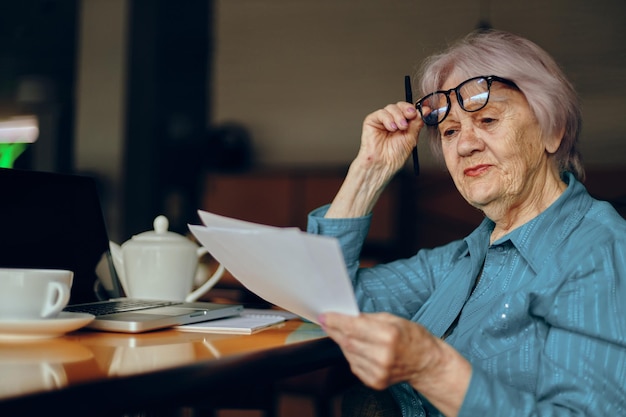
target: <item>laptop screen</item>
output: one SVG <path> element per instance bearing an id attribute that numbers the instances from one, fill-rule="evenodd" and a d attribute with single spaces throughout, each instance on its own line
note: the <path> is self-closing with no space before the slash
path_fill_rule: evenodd
<path id="1" fill-rule="evenodd" d="M 24 170 L 0 169 L 0 189 L 2 201 L 0 205 L 0 267 L 13 267 L 67 269 L 75 271 L 71 294 L 70 304 L 89 302 L 119 296 L 120 292 L 110 258 L 107 233 L 95 180 L 91 177 Z M 108 292 L 100 282 L 108 281 Z M 103 279 L 99 282 L 98 275 Z"/>

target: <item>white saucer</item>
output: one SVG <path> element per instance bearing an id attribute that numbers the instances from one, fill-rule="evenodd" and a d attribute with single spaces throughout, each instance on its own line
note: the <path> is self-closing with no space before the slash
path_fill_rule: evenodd
<path id="1" fill-rule="evenodd" d="M 69 332 L 83 327 L 91 322 L 95 318 L 92 314 L 69 312 L 61 312 L 56 318 L 24 320 L 0 320 L 0 341 L 17 341 L 36 340 L 57 337 Z"/>

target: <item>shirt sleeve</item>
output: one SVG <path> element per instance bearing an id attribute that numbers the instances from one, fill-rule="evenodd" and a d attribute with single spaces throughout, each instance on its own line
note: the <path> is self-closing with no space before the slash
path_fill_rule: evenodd
<path id="1" fill-rule="evenodd" d="M 330 205 L 326 205 L 312 211 L 308 217 L 307 233 L 316 234 L 334 237 L 338 239 L 345 260 L 349 275 L 352 279 L 356 274 L 359 267 L 359 259 L 363 244 L 368 233 L 371 222 L 372 214 L 366 216 L 357 218 L 331 219 L 324 217 Z"/>
<path id="2" fill-rule="evenodd" d="M 432 292 L 435 285 L 435 277 L 437 268 L 432 268 L 432 264 L 437 263 L 436 258 L 443 260 L 449 260 L 450 256 L 431 256 L 431 251 L 422 250 L 412 258 L 403 259 L 369 268 L 360 268 L 360 255 L 371 221 L 371 214 L 363 217 L 340 219 L 328 219 L 323 217 L 329 206 L 324 206 L 310 213 L 307 229 L 308 233 L 318 234 L 335 237 L 339 241 L 360 310 L 364 312 L 378 312 L 385 311 L 410 320 Z"/>

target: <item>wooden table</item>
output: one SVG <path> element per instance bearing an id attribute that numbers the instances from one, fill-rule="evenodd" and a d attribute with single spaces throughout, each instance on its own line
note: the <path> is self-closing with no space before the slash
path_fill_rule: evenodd
<path id="1" fill-rule="evenodd" d="M 0 416 L 58 415 L 77 416 L 116 415 L 141 411 L 157 412 L 182 407 L 219 407 L 223 398 L 236 392 L 244 392 L 251 387 L 270 387 L 273 381 L 321 368 L 345 363 L 339 348 L 323 332 L 317 325 L 293 319 L 278 328 L 274 328 L 252 335 L 230 335 L 184 332 L 171 329 L 136 335 L 79 330 L 59 338 L 27 343 L 0 342 Z"/>

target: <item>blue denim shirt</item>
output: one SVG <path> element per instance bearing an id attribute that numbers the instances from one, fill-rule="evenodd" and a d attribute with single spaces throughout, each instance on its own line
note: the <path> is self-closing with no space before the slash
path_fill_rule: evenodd
<path id="1" fill-rule="evenodd" d="M 420 250 L 415 256 L 370 268 L 359 268 L 360 251 L 372 216 L 353 219 L 324 219 L 327 206 L 311 212 L 308 232 L 338 237 L 360 307 L 363 312 L 386 311 L 421 324 L 438 337 L 442 337 L 458 317 L 458 321 L 445 340 L 472 364 L 472 376 L 459 416 L 626 416 L 626 222 L 608 203 L 595 200 L 571 174 L 564 174 L 568 187 L 559 199 L 537 217 L 490 245 L 489 240 L 494 223 L 486 218 L 468 237 L 437 248 Z M 438 416 L 439 412 L 406 383 L 390 387 L 405 416 Z"/>

